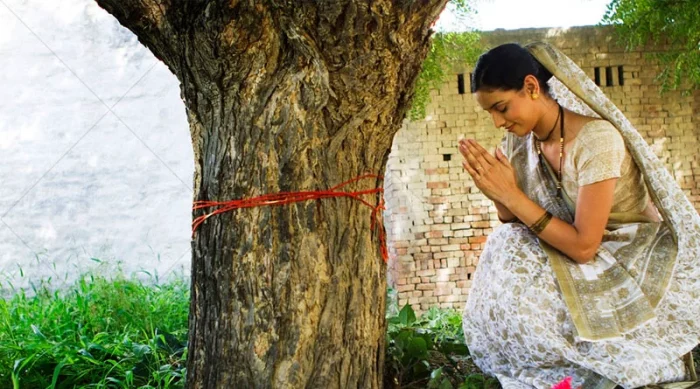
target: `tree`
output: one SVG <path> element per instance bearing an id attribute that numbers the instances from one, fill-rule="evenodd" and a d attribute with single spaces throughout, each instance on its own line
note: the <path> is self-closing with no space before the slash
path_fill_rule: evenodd
<path id="1" fill-rule="evenodd" d="M 194 200 L 225 201 L 272 193 L 321 190 L 366 173 L 382 174 L 393 138 L 407 112 L 419 71 L 430 45 L 431 26 L 448 0 L 382 0 L 369 2 L 357 0 L 95 0 L 162 60 L 179 79 L 192 136 L 195 157 Z M 191 388 L 251 388 L 256 387 L 381 388 L 384 352 L 386 272 L 366 207 L 356 200 L 340 198 L 233 211 L 209 218 L 198 230 L 192 242 L 192 275 L 187 382 Z M 355 190 L 382 187 L 378 179 L 352 184 Z M 377 206 L 379 195 L 367 200 Z"/>
<path id="2" fill-rule="evenodd" d="M 677 88 L 681 85 L 681 81 L 685 78 L 696 88 L 700 86 L 700 5 L 697 0 L 612 0 L 602 22 L 615 25 L 619 36 L 628 49 L 635 49 L 651 43 L 664 43 L 669 45 L 668 50 L 657 54 L 663 66 L 660 76 L 664 89 Z"/>

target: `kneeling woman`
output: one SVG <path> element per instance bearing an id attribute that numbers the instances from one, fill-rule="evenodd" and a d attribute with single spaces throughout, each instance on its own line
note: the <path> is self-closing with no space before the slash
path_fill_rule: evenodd
<path id="1" fill-rule="evenodd" d="M 591 388 L 640 387 L 645 385 L 689 380 L 694 371 L 687 367 L 684 358 L 700 340 L 700 217 L 668 172 L 625 117 L 570 59 L 548 44 L 538 43 L 524 48 L 513 43 L 496 47 L 480 57 L 472 76 L 472 89 L 480 106 L 492 116 L 495 125 L 508 130 L 500 149 L 491 154 L 473 140 L 461 141 L 459 147 L 465 159 L 464 166 L 480 190 L 494 202 L 503 223 L 489 237 L 479 262 L 464 313 L 464 334 L 473 359 L 485 373 L 496 376 L 505 388 L 547 388 L 568 375 L 573 377 L 575 387 Z"/>

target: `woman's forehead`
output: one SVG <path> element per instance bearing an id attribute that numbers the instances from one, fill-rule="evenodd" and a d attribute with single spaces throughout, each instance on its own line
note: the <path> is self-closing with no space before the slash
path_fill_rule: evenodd
<path id="1" fill-rule="evenodd" d="M 491 109 L 500 102 L 504 102 L 510 100 L 515 92 L 514 91 L 494 90 L 480 90 L 475 93 L 475 97 L 477 102 L 483 109 L 487 110 Z"/>

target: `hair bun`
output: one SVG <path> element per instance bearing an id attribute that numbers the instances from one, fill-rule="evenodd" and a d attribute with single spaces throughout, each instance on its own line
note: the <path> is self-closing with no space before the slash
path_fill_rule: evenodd
<path id="1" fill-rule="evenodd" d="M 539 81 L 541 90 L 545 93 L 549 93 L 549 87 L 547 83 L 552 77 L 552 73 L 548 70 L 524 47 L 516 43 L 508 43 L 496 47 L 481 55 L 478 60 L 472 75 L 471 89 L 472 93 L 482 89 L 511 90 L 519 90 L 523 88 L 525 76 L 534 75 Z"/>

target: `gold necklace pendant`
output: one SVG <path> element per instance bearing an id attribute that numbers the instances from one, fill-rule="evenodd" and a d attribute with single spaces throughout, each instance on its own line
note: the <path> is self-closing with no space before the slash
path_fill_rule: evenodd
<path id="1" fill-rule="evenodd" d="M 557 188 L 560 195 L 562 190 L 562 182 L 563 162 L 564 140 L 564 114 L 563 109 L 560 105 L 559 107 L 561 119 L 560 126 L 560 142 L 559 165 L 558 177 Z"/>

